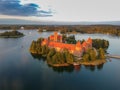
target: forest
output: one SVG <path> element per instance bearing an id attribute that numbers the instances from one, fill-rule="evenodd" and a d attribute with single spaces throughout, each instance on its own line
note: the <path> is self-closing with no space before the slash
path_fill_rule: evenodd
<path id="1" fill-rule="evenodd" d="M 120 26 L 116 25 L 0 25 L 0 29 L 9 30 L 7 29 L 12 30 L 17 30 L 22 28 L 20 27 L 24 27 L 25 30 L 37 30 L 35 29 L 42 31 L 44 30 L 49 31 L 60 31 L 62 33 L 74 32 L 81 33 L 87 33 L 91 34 L 94 33 L 109 34 L 115 36 L 120 36 Z"/>

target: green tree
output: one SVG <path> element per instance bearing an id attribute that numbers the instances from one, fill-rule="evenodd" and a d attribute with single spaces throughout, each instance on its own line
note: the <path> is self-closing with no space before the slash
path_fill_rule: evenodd
<path id="1" fill-rule="evenodd" d="M 96 60 L 96 51 L 95 53 L 94 49 L 91 49 L 89 53 L 90 57 L 90 59 L 91 61 Z"/>
<path id="2" fill-rule="evenodd" d="M 55 54 L 52 58 L 51 63 L 54 64 L 58 64 L 60 63 L 56 60 L 59 60 L 57 59 L 57 55 Z"/>
<path id="3" fill-rule="evenodd" d="M 66 60 L 67 63 L 72 64 L 74 60 L 74 56 L 68 52 L 65 52 L 65 56 Z"/>
<path id="4" fill-rule="evenodd" d="M 32 41 L 32 44 L 30 45 L 30 49 L 29 49 L 31 53 L 37 53 L 36 48 L 36 41 Z"/>
<path id="5" fill-rule="evenodd" d="M 84 62 L 88 62 L 89 60 L 89 54 L 87 53 L 85 53 L 82 58 Z"/>
<path id="6" fill-rule="evenodd" d="M 53 48 L 51 49 L 50 50 L 47 56 L 52 57 L 56 52 L 57 51 Z"/>
<path id="7" fill-rule="evenodd" d="M 100 48 L 98 51 L 98 58 L 101 59 L 105 59 L 105 53 L 104 49 Z"/>

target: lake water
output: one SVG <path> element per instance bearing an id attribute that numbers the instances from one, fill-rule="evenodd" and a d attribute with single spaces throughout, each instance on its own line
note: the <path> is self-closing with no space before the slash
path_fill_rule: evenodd
<path id="1" fill-rule="evenodd" d="M 52 32 L 47 32 L 39 33 L 35 30 L 28 30 L 30 31 L 24 30 L 19 31 L 22 32 L 26 35 L 25 36 L 21 38 L 0 38 L 0 90 L 120 90 L 120 59 L 112 59 L 103 65 L 93 67 L 91 66 L 84 66 L 82 65 L 78 67 L 69 66 L 71 67 L 53 68 L 48 66 L 44 58 L 40 58 L 38 59 L 30 54 L 28 49 L 32 41 L 33 40 L 37 40 L 37 38 L 42 37 L 47 37 L 52 34 L 54 33 Z M 120 38 L 107 35 L 97 34 L 78 34 L 74 37 L 76 37 L 76 39 L 85 39 L 89 37 L 96 38 L 102 38 L 108 40 L 109 40 L 110 45 L 107 51 L 111 54 L 115 54 L 120 55 Z M 0 32 L 4 32 L 2 31 L 0 31 Z"/>

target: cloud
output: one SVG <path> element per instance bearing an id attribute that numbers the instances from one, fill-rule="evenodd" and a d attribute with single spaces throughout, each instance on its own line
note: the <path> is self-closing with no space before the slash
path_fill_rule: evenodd
<path id="1" fill-rule="evenodd" d="M 22 16 L 43 16 L 41 17 L 46 16 L 44 17 L 48 16 L 52 16 L 52 11 L 48 10 L 48 11 L 41 10 L 41 9 L 37 4 L 33 3 L 23 4 L 25 5 L 20 4 L 20 0 L 0 0 L 0 14 L 3 15 L 7 15 Z"/>

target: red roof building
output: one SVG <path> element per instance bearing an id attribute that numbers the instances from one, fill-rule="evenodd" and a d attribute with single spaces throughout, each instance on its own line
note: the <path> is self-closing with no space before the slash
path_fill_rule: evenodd
<path id="1" fill-rule="evenodd" d="M 49 37 L 50 41 L 62 42 L 62 36 L 60 34 L 59 36 L 57 32 L 54 32 L 54 35 L 52 35 Z"/>
<path id="2" fill-rule="evenodd" d="M 84 51 L 85 51 L 89 48 L 92 48 L 92 40 L 93 39 L 89 38 L 84 42 L 83 43 L 82 45 L 79 40 L 76 44 L 67 44 L 62 42 L 62 37 L 60 34 L 59 36 L 57 32 L 55 32 L 53 36 L 52 34 L 49 38 L 49 41 L 48 39 L 44 39 L 41 44 L 44 45 L 46 45 L 51 48 L 54 48 L 58 51 L 63 51 L 65 49 L 69 50 L 68 51 L 76 56 L 79 56 L 80 57 Z"/>

